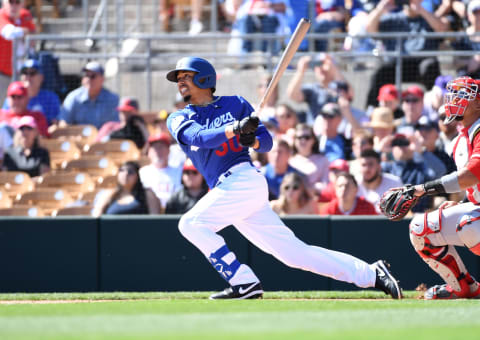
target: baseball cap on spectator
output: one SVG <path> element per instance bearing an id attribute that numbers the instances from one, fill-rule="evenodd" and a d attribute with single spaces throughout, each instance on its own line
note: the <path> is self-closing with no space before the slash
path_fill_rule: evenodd
<path id="1" fill-rule="evenodd" d="M 40 64 L 37 60 L 33 59 L 28 59 L 26 60 L 25 60 L 21 67 L 21 72 L 22 72 L 26 69 L 34 69 L 36 70 L 40 73 L 42 73 L 41 66 L 40 68 Z"/>
<path id="2" fill-rule="evenodd" d="M 168 145 L 168 147 L 171 143 L 171 139 L 169 135 L 161 132 L 161 133 L 156 134 L 149 137 L 148 142 L 150 145 L 156 142 L 162 142 Z"/>
<path id="3" fill-rule="evenodd" d="M 371 114 L 370 121 L 365 124 L 367 127 L 378 128 L 390 128 L 396 126 L 397 124 L 394 119 L 394 115 L 393 111 L 389 108 L 385 107 L 378 107 L 373 110 Z"/>
<path id="4" fill-rule="evenodd" d="M 337 170 L 347 172 L 349 172 L 349 165 L 347 161 L 343 159 L 336 159 L 330 163 L 328 169 L 331 170 Z"/>
<path id="5" fill-rule="evenodd" d="M 474 0 L 470 2 L 468 6 L 468 12 L 469 14 L 473 14 L 475 11 L 480 10 L 480 0 Z"/>
<path id="6" fill-rule="evenodd" d="M 397 89 L 395 85 L 393 84 L 385 84 L 379 89 L 379 93 L 377 99 L 379 101 L 388 101 L 392 100 L 399 99 L 399 94 Z"/>
<path id="7" fill-rule="evenodd" d="M 7 92 L 7 96 L 9 96 L 9 97 L 14 95 L 21 96 L 26 96 L 28 93 L 27 89 L 21 81 L 14 81 L 16 82 L 12 82 L 8 87 Z"/>
<path id="8" fill-rule="evenodd" d="M 322 106 L 320 113 L 322 116 L 326 116 L 331 117 L 340 116 L 341 114 L 339 105 L 337 103 L 329 102 Z"/>
<path id="9" fill-rule="evenodd" d="M 38 127 L 35 120 L 32 116 L 26 115 L 17 120 L 15 124 L 15 128 L 19 129 L 22 127 L 27 126 L 36 129 L 38 129 Z"/>
<path id="10" fill-rule="evenodd" d="M 435 84 L 433 85 L 441 89 L 442 95 L 444 95 L 447 91 L 446 86 L 450 80 L 451 81 L 453 78 L 453 77 L 449 75 L 439 75 L 435 80 Z"/>
<path id="11" fill-rule="evenodd" d="M 138 112 L 139 108 L 139 104 L 137 100 L 134 98 L 128 97 L 124 97 L 126 98 L 122 98 L 122 99 L 119 106 L 117 107 L 117 111 L 130 112 Z"/>
<path id="12" fill-rule="evenodd" d="M 391 146 L 406 146 L 410 145 L 410 142 L 406 135 L 402 134 L 396 134 L 391 142 Z"/>
<path id="13" fill-rule="evenodd" d="M 411 85 L 413 86 L 409 86 L 406 90 L 402 92 L 402 99 L 413 96 L 419 98 L 423 99 L 424 95 L 424 92 L 421 87 L 420 87 L 416 85 Z"/>
<path id="14" fill-rule="evenodd" d="M 198 171 L 191 160 L 192 159 L 187 158 L 185 162 L 184 161 L 183 171 L 189 171 L 187 170 L 194 171 Z"/>
<path id="15" fill-rule="evenodd" d="M 430 119 L 426 116 L 421 116 L 415 125 L 415 129 L 419 130 L 426 129 L 432 129 L 432 128 L 437 130 L 439 129 L 438 124 L 438 122 Z"/>
<path id="16" fill-rule="evenodd" d="M 83 72 L 89 71 L 101 74 L 103 75 L 104 74 L 104 70 L 103 66 L 99 63 L 95 61 L 88 62 L 82 69 Z"/>

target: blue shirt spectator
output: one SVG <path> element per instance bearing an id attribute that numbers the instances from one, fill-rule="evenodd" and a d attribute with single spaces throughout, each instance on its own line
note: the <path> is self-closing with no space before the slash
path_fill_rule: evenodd
<path id="1" fill-rule="evenodd" d="M 103 72 L 103 68 L 98 62 L 89 62 L 83 69 L 82 87 L 74 90 L 68 94 L 64 101 L 60 114 L 60 120 L 68 124 L 89 124 L 94 125 L 98 130 L 105 122 L 112 121 L 119 121 L 119 117 L 117 109 L 119 101 L 118 95 L 111 92 L 103 87 L 104 79 Z"/>
<path id="2" fill-rule="evenodd" d="M 267 164 L 262 169 L 262 173 L 265 177 L 268 185 L 269 191 L 269 200 L 276 199 L 279 197 L 281 183 L 285 175 L 292 172 L 299 173 L 299 171 L 289 165 L 285 173 L 279 174 L 275 172 L 274 168 L 271 164 Z"/>

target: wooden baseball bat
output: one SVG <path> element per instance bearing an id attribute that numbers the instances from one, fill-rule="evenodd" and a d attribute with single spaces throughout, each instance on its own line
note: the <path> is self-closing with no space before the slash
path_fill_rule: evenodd
<path id="1" fill-rule="evenodd" d="M 299 22 L 287 45 L 275 70 L 271 80 L 255 112 L 258 114 L 263 108 L 265 104 L 268 100 L 279 81 L 285 70 L 291 61 L 297 50 L 300 44 L 307 32 L 311 24 L 310 19 L 302 18 Z"/>

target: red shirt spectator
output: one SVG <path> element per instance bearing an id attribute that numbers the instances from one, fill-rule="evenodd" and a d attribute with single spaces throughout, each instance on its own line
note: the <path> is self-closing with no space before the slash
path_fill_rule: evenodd
<path id="1" fill-rule="evenodd" d="M 377 215 L 377 213 L 374 206 L 362 197 L 357 197 L 356 204 L 353 210 L 348 212 L 344 212 L 340 210 L 339 203 L 338 199 L 335 199 L 322 207 L 320 211 L 320 215 Z"/>
<path id="2" fill-rule="evenodd" d="M 376 215 L 377 213 L 374 206 L 362 197 L 357 197 L 358 187 L 356 180 L 352 175 L 346 172 L 340 172 L 337 176 L 335 182 L 335 199 L 320 208 L 320 215 Z"/>
<path id="3" fill-rule="evenodd" d="M 26 88 L 22 82 L 17 81 L 10 84 L 7 91 L 8 100 L 10 109 L 6 110 L 0 110 L 0 122 L 4 122 L 14 127 L 23 116 L 29 116 L 33 117 L 40 133 L 43 136 L 48 136 L 48 124 L 46 118 L 43 113 L 35 111 L 29 111 L 27 108 L 29 98 L 28 97 L 28 93 Z"/>
<path id="4" fill-rule="evenodd" d="M 0 10 L 0 73 L 10 76 L 12 75 L 12 39 L 23 37 L 26 33 L 22 30 L 17 28 L 26 28 L 31 33 L 35 32 L 35 25 L 31 13 L 27 10 L 23 8 L 16 8 L 23 5 L 14 3 L 3 7 Z"/>
<path id="5" fill-rule="evenodd" d="M 329 164 L 328 171 L 329 169 L 328 176 L 329 181 L 327 184 L 320 192 L 318 196 L 318 202 L 329 202 L 336 198 L 335 189 L 335 182 L 338 174 L 342 172 L 349 172 L 349 165 L 347 161 L 343 159 L 337 159 Z"/>

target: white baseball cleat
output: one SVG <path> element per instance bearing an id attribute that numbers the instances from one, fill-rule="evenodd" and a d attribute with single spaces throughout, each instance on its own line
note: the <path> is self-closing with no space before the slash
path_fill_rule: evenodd
<path id="1" fill-rule="evenodd" d="M 210 299 L 258 299 L 263 297 L 263 290 L 262 286 L 260 282 L 249 283 L 240 285 L 232 286 L 219 293 L 216 293 L 210 296 Z"/>

